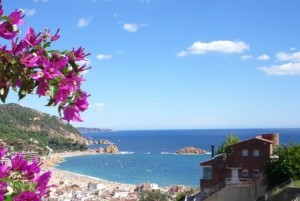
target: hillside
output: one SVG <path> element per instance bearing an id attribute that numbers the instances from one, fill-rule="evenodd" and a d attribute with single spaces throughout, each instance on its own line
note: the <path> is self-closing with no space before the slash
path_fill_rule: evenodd
<path id="1" fill-rule="evenodd" d="M 81 133 L 94 133 L 109 132 L 113 132 L 113 131 L 112 129 L 104 128 L 93 128 L 81 127 L 77 127 L 77 130 Z"/>
<path id="2" fill-rule="evenodd" d="M 0 104 L 0 138 L 7 144 L 13 146 L 16 151 L 21 150 L 30 150 L 34 149 L 45 153 L 47 150 L 46 145 L 55 151 L 74 150 L 80 150 L 87 149 L 87 140 L 82 137 L 78 130 L 71 125 L 66 123 L 62 123 L 59 118 L 25 107 L 19 106 L 21 105 L 10 103 L 12 104 Z"/>

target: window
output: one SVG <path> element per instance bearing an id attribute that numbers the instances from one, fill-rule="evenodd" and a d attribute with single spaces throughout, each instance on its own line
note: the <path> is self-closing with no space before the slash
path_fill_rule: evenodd
<path id="1" fill-rule="evenodd" d="M 260 150 L 256 149 L 254 150 L 253 151 L 253 156 L 255 157 L 259 157 L 260 155 Z"/>
<path id="2" fill-rule="evenodd" d="M 212 179 L 212 167 L 206 166 L 207 167 L 203 167 L 203 179 Z"/>
<path id="3" fill-rule="evenodd" d="M 242 169 L 242 176 L 244 177 L 248 177 L 248 169 Z"/>
<path id="4" fill-rule="evenodd" d="M 256 170 L 253 170 L 253 177 L 260 177 L 260 171 L 258 169 L 254 169 Z"/>
<path id="5" fill-rule="evenodd" d="M 243 157 L 248 156 L 248 150 L 247 149 L 243 149 L 242 152 L 242 156 L 245 156 Z"/>

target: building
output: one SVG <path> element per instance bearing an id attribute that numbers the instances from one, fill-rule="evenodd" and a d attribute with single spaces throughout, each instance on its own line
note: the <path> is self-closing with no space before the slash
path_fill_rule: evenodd
<path id="1" fill-rule="evenodd" d="M 227 146 L 226 150 L 227 153 L 220 154 L 215 156 L 210 160 L 200 163 L 202 167 L 203 176 L 200 183 L 201 192 L 208 196 L 229 185 L 234 186 L 250 186 L 255 183 L 259 180 L 263 178 L 264 174 L 263 171 L 265 162 L 272 156 L 273 150 L 275 146 L 279 145 L 279 134 L 261 134 L 263 135 L 234 144 Z"/>

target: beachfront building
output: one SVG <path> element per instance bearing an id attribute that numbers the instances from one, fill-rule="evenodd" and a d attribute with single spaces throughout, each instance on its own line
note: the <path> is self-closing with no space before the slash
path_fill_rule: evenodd
<path id="1" fill-rule="evenodd" d="M 225 153 L 215 156 L 210 160 L 200 163 L 202 169 L 203 175 L 200 181 L 201 195 L 202 200 L 218 200 L 216 196 L 222 196 L 224 201 L 224 196 L 228 198 L 228 200 L 254 200 L 263 195 L 266 187 L 263 182 L 264 171 L 263 171 L 265 162 L 271 157 L 275 146 L 279 145 L 279 134 L 262 134 L 262 135 L 234 144 L 228 146 Z"/>
<path id="2" fill-rule="evenodd" d="M 143 183 L 141 184 L 136 186 L 135 191 L 136 192 L 151 191 L 156 191 L 161 189 L 159 187 L 158 184 L 154 183 Z"/>

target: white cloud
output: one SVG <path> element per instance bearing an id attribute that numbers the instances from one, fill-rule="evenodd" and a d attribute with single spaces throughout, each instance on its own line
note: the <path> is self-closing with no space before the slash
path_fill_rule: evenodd
<path id="1" fill-rule="evenodd" d="M 243 55 L 242 54 L 241 59 L 246 60 L 250 59 L 254 56 L 250 55 Z"/>
<path id="2" fill-rule="evenodd" d="M 36 10 L 34 9 L 28 9 L 30 10 L 26 9 L 23 11 L 25 12 L 25 16 L 29 16 L 28 17 L 32 16 L 36 14 Z"/>
<path id="3" fill-rule="evenodd" d="M 136 32 L 138 29 L 138 25 L 134 23 L 126 23 L 123 25 L 123 29 L 129 32 Z"/>
<path id="4" fill-rule="evenodd" d="M 89 25 L 90 21 L 91 21 L 92 17 L 87 17 L 89 18 L 83 18 L 79 19 L 79 20 L 77 24 L 78 27 L 84 27 L 88 25 Z"/>
<path id="5" fill-rule="evenodd" d="M 278 61 L 284 61 L 299 62 L 300 60 L 300 52 L 290 53 L 282 52 L 280 52 L 276 54 L 276 57 Z"/>
<path id="6" fill-rule="evenodd" d="M 258 67 L 258 69 L 264 72 L 268 75 L 300 75 L 300 63 L 288 63 L 286 64 L 278 65 L 266 66 Z"/>
<path id="7" fill-rule="evenodd" d="M 100 54 L 98 54 L 97 57 L 97 59 L 102 60 L 107 60 L 112 58 L 112 55 Z"/>
<path id="8" fill-rule="evenodd" d="M 188 47 L 187 50 L 182 51 L 178 53 L 177 52 L 177 56 L 181 57 L 189 55 L 196 55 L 210 53 L 223 53 L 227 54 L 238 53 L 242 53 L 245 51 L 250 49 L 248 44 L 245 43 L 241 41 L 229 41 L 225 40 L 227 41 L 214 41 L 206 43 L 204 42 L 198 41 L 192 44 L 192 46 Z"/>
<path id="9" fill-rule="evenodd" d="M 259 60 L 265 61 L 270 59 L 270 57 L 268 55 L 264 54 L 257 57 L 258 61 Z"/>
<path id="10" fill-rule="evenodd" d="M 92 106 L 93 108 L 94 106 L 97 110 L 102 111 L 104 107 L 104 103 L 100 102 L 98 102 L 93 105 Z"/>

